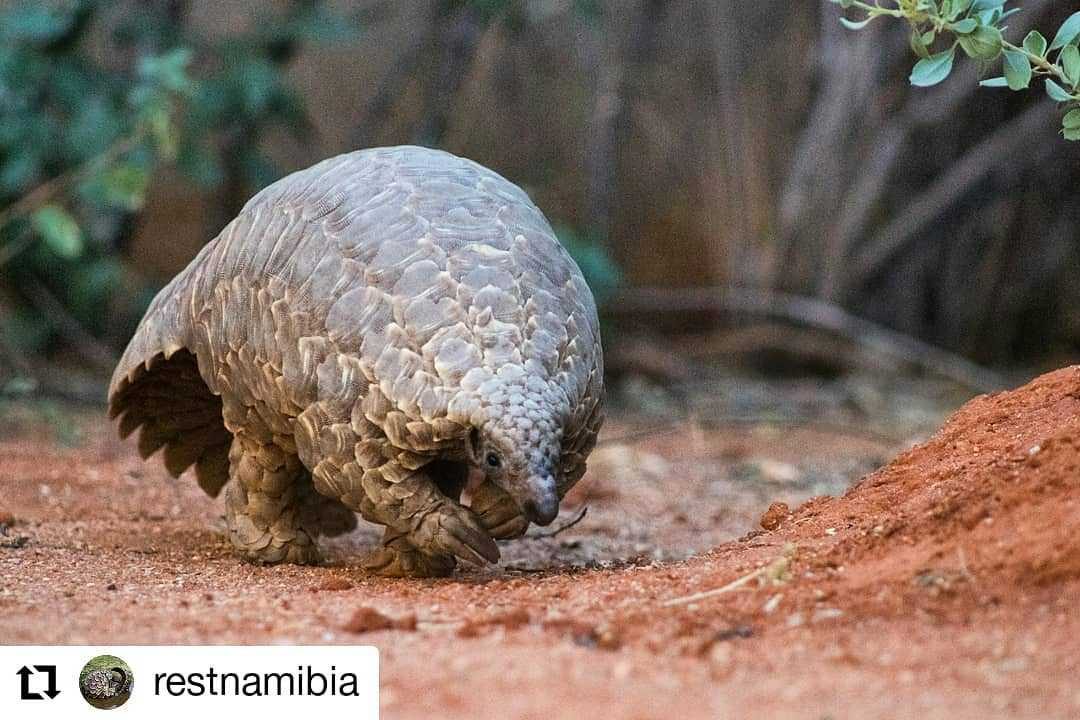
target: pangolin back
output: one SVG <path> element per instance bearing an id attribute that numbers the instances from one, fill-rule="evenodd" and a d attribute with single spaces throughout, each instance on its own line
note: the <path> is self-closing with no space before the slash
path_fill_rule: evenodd
<path id="1" fill-rule="evenodd" d="M 215 495 L 227 479 L 228 432 L 221 419 L 222 395 L 239 401 L 281 437 L 293 437 L 301 458 L 319 481 L 315 445 L 348 448 L 374 431 L 394 445 L 423 453 L 485 413 L 522 414 L 512 403 L 552 404 L 561 427 L 549 427 L 561 443 L 565 484 L 578 479 L 600 423 L 602 360 L 595 306 L 582 276 L 540 212 L 519 188 L 483 166 L 444 152 L 411 146 L 358 151 L 332 158 L 276 182 L 252 198 L 237 217 L 154 300 L 116 370 L 109 390 L 111 416 L 120 416 L 123 436 L 141 427 L 139 448 L 144 457 L 163 447 L 166 467 L 175 476 L 194 463 L 200 486 Z M 513 431 L 536 434 L 525 412 Z M 491 393 L 492 382 L 523 390 Z"/>

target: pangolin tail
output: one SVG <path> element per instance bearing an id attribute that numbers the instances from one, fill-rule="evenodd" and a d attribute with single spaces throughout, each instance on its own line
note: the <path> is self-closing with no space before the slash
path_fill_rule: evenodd
<path id="1" fill-rule="evenodd" d="M 120 418 L 119 430 L 121 437 L 126 437 L 141 427 L 137 449 L 144 459 L 164 447 L 163 460 L 167 471 L 176 478 L 194 464 L 198 483 L 210 496 L 216 496 L 228 479 L 228 455 L 232 436 L 223 423 L 221 398 L 212 393 L 200 376 L 195 356 L 183 347 L 167 357 L 162 352 L 135 366 L 127 375 L 115 379 L 109 400 L 110 418 Z"/>

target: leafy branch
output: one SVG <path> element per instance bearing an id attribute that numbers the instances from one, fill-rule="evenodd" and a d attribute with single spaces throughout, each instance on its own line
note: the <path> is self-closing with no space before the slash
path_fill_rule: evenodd
<path id="1" fill-rule="evenodd" d="M 22 357 L 56 349 L 80 349 L 88 358 L 93 341 L 105 346 L 126 340 L 154 293 L 154 281 L 124 259 L 124 247 L 135 235 L 138 216 L 163 167 L 176 168 L 170 183 L 184 183 L 208 194 L 210 211 L 231 215 L 237 202 L 281 175 L 265 141 L 269 133 L 283 131 L 302 144 L 312 131 L 299 85 L 286 73 L 293 58 L 307 45 L 355 38 L 360 30 L 358 14 L 330 10 L 328 0 L 286 0 L 226 32 L 194 22 L 187 3 L 132 3 L 121 0 L 65 0 L 61 2 L 0 1 L 0 297 L 0 343 L 13 351 L 0 354 L 0 387 L 7 368 L 25 376 L 27 368 L 8 361 L 12 354 Z M 206 225 L 220 227 L 219 218 L 209 218 Z"/>
<path id="2" fill-rule="evenodd" d="M 29 228 L 35 232 L 16 232 L 14 240 L 0 246 L 0 267 L 12 259 L 39 237 L 61 257 L 74 259 L 82 255 L 84 243 L 82 227 L 74 214 L 59 199 L 77 185 L 80 195 L 101 205 L 127 211 L 137 210 L 142 206 L 152 165 L 157 159 L 170 160 L 175 157 L 177 131 L 175 120 L 180 100 L 191 93 L 192 82 L 186 74 L 191 52 L 185 49 L 175 49 L 160 56 L 146 56 L 140 63 L 137 81 L 128 95 L 127 106 L 133 120 L 127 134 L 113 141 L 106 149 L 40 184 L 0 210 L 0 237 L 10 224 L 29 216 Z"/>
<path id="3" fill-rule="evenodd" d="M 881 16 L 905 21 L 911 29 L 910 45 L 919 59 L 911 72 L 910 81 L 914 86 L 929 87 L 944 81 L 952 71 L 958 49 L 970 58 L 987 64 L 1002 59 L 1003 75 L 980 82 L 981 86 L 1019 91 L 1029 88 L 1033 80 L 1042 78 L 1047 95 L 1056 102 L 1064 103 L 1066 112 L 1062 121 L 1062 133 L 1067 140 L 1080 140 L 1080 23 L 1080 12 L 1073 13 L 1061 26 L 1051 42 L 1037 31 L 1030 32 L 1019 46 L 1005 39 L 1005 20 L 1020 9 L 1007 7 L 1009 0 L 889 0 L 872 4 L 856 0 L 829 0 L 845 9 L 853 9 L 863 15 L 858 21 L 842 17 L 841 22 L 848 29 L 859 30 Z"/>

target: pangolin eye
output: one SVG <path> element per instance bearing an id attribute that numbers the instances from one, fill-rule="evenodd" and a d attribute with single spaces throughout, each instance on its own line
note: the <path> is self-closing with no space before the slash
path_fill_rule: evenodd
<path id="1" fill-rule="evenodd" d="M 489 453 L 486 457 L 486 461 L 488 465 L 493 468 L 499 468 L 501 465 L 501 460 L 499 456 L 494 453 Z"/>

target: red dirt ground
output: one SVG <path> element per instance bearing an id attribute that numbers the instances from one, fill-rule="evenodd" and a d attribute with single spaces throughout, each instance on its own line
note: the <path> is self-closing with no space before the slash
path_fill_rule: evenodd
<path id="1" fill-rule="evenodd" d="M 711 459 L 784 447 L 798 458 L 837 452 L 832 439 L 801 430 L 764 440 L 742 431 L 679 434 L 600 450 L 577 500 L 591 507 L 585 521 L 560 535 L 507 544 L 499 568 L 466 569 L 449 580 L 387 580 L 364 575 L 356 558 L 377 536 L 368 530 L 330 544 L 328 568 L 255 567 L 233 560 L 220 529 L 220 508 L 186 479 L 168 482 L 158 462 L 145 463 L 98 427 L 80 450 L 58 450 L 45 440 L 25 438 L 0 444 L 0 593 L 0 643 L 372 643 L 382 650 L 383 716 L 496 718 L 653 717 L 902 718 L 1080 718 L 1080 366 L 1053 372 L 1016 391 L 977 398 L 958 411 L 933 438 L 860 481 L 842 496 L 816 498 L 788 512 L 776 505 L 765 514 L 765 529 L 720 543 L 762 507 L 717 480 Z M 764 486 L 774 499 L 793 503 L 801 497 L 780 480 Z M 883 448 L 846 443 L 848 454 L 871 456 Z"/>

